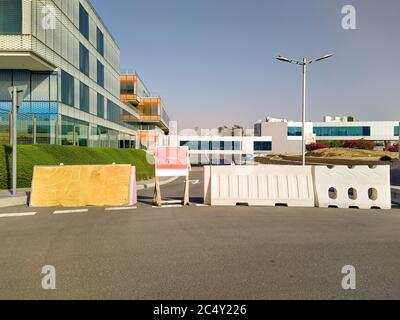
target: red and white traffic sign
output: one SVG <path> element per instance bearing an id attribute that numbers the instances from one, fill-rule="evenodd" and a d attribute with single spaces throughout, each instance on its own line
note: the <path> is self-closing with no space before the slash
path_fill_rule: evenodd
<path id="1" fill-rule="evenodd" d="M 157 147 L 155 152 L 155 156 L 156 166 L 155 164 L 156 172 L 156 177 L 185 176 L 189 175 L 189 168 L 190 164 L 189 157 L 189 151 L 188 147 Z"/>

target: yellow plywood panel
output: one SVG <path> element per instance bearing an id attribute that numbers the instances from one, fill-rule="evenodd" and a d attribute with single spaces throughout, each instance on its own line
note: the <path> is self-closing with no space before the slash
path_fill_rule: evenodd
<path id="1" fill-rule="evenodd" d="M 50 167 L 38 166 L 34 167 L 31 198 L 31 206 L 38 207 L 54 207 L 58 206 L 65 207 L 98 206 L 121 206 L 129 204 L 129 193 L 131 169 L 131 165 L 111 165 L 107 166 L 99 165 L 94 165 L 90 166 L 54 166 Z"/>

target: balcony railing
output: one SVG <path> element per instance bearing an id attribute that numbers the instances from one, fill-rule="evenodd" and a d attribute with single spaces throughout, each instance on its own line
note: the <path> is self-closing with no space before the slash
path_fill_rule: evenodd
<path id="1" fill-rule="evenodd" d="M 0 35 L 0 50 L 3 51 L 29 51 L 33 50 L 33 36 L 31 35 Z"/>

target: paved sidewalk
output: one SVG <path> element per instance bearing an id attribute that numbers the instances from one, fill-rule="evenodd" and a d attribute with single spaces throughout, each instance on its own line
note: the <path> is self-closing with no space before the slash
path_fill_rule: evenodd
<path id="1" fill-rule="evenodd" d="M 9 190 L 0 190 L 0 208 L 16 206 L 23 205 L 28 205 L 29 201 L 29 198 L 31 190 L 30 188 L 22 188 L 17 190 L 17 196 L 12 196 L 12 192 Z M 137 182 L 137 191 L 155 187 L 155 178 L 150 180 L 142 181 Z M 160 180 L 161 185 L 165 185 L 174 181 L 178 178 L 175 177 L 171 178 L 169 177 L 163 178 L 163 176 Z"/>

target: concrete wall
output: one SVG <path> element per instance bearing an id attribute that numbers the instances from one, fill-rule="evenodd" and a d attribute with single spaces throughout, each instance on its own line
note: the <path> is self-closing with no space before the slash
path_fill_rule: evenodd
<path id="1" fill-rule="evenodd" d="M 273 141 L 272 146 L 272 154 L 301 154 L 302 149 L 301 142 L 301 137 L 293 137 L 297 139 L 289 140 L 288 137 L 288 123 L 280 122 L 265 122 L 257 125 L 261 125 L 261 136 L 271 136 Z"/>

